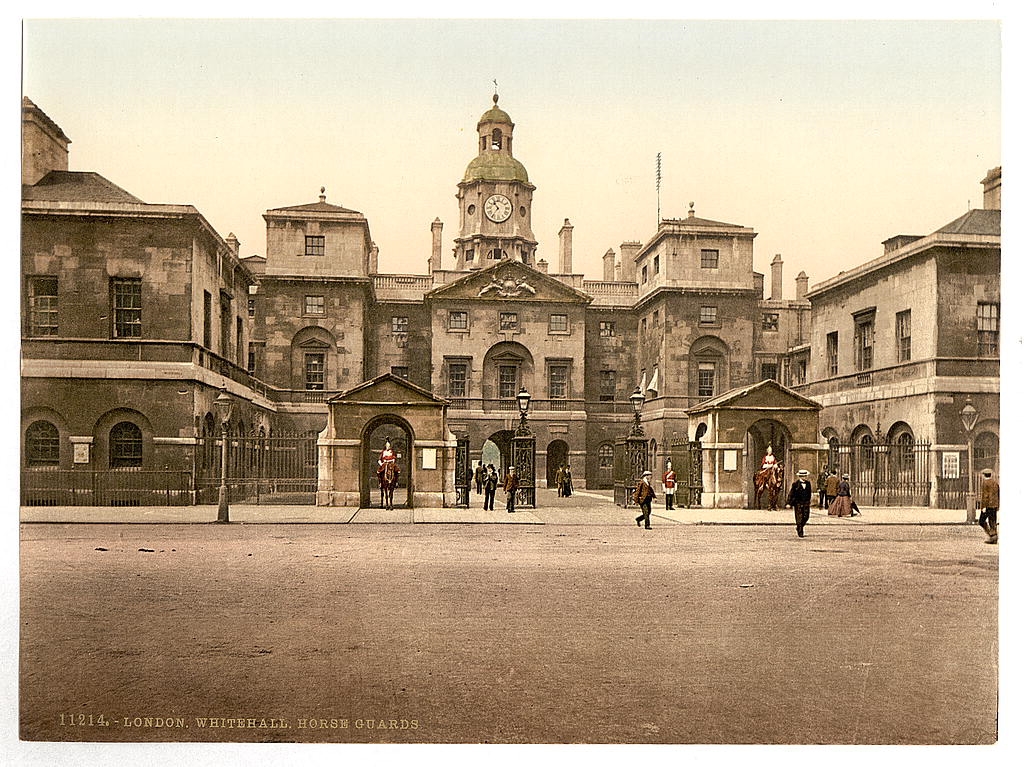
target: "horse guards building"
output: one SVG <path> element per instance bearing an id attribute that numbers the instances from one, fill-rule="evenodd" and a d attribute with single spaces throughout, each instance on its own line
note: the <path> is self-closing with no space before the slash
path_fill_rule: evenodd
<path id="1" fill-rule="evenodd" d="M 774 255 L 768 280 L 754 269 L 754 229 L 698 216 L 691 202 L 687 218 L 662 220 L 646 242 L 626 241 L 605 253 L 600 281 L 573 271 L 573 225 L 565 218 L 553 253 L 542 250 L 530 222 L 536 188 L 512 148 L 514 123 L 495 98 L 477 124 L 477 146 L 458 182 L 454 248 L 446 248 L 440 219 L 431 222 L 427 274 L 382 274 L 367 218 L 320 195 L 316 201 L 266 210 L 266 256 L 242 257 L 235 236 L 221 237 L 194 206 L 146 203 L 94 172 L 70 171 L 68 136 L 29 99 L 23 99 L 22 324 L 22 504 L 29 505 L 209 504 L 222 484 L 236 501 L 373 506 L 373 473 L 385 437 L 394 444 L 401 474 L 397 501 L 412 507 L 465 504 L 465 476 L 477 460 L 507 468 L 517 439 L 529 433 L 535 487 L 551 486 L 558 466 L 571 465 L 576 488 L 628 488 L 641 465 L 659 475 L 671 457 L 681 478 L 680 505 L 742 508 L 753 504 L 752 479 L 769 444 L 785 466 L 787 481 L 800 468 L 849 472 L 859 503 L 962 508 L 982 468 L 998 469 L 1001 167 L 982 178 L 984 203 L 927 235 L 893 235 L 876 258 L 811 286 L 805 272 L 795 277 L 795 298 L 783 299 L 782 257 Z"/>

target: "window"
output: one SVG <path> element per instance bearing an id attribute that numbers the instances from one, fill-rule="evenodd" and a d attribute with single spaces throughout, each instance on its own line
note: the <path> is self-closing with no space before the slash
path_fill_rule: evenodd
<path id="1" fill-rule="evenodd" d="M 762 330 L 768 332 L 774 332 L 779 330 L 779 314 L 772 312 L 770 313 L 762 313 Z"/>
<path id="2" fill-rule="evenodd" d="M 612 471 L 614 460 L 614 449 L 611 444 L 605 443 L 600 446 L 598 450 L 598 467 L 602 470 Z"/>
<path id="3" fill-rule="evenodd" d="M 137 338 L 142 336 L 142 288 L 141 279 L 135 278 L 115 278 L 111 281 L 113 312 L 113 337 L 118 338 Z"/>
<path id="4" fill-rule="evenodd" d="M 641 283 L 644 284 L 648 281 L 648 269 L 647 265 L 642 266 L 641 279 Z"/>
<path id="5" fill-rule="evenodd" d="M 719 265 L 719 251 L 716 249 L 701 249 L 701 268 L 708 269 L 717 269 Z"/>
<path id="6" fill-rule="evenodd" d="M 141 429 L 135 424 L 131 422 L 120 422 L 111 429 L 109 436 L 109 462 L 110 468 L 142 467 L 142 436 Z"/>
<path id="7" fill-rule="evenodd" d="M 448 317 L 448 328 L 454 330 L 464 330 L 468 329 L 468 313 L 465 311 L 450 311 Z"/>
<path id="8" fill-rule="evenodd" d="M 312 236 L 305 236 L 305 256 L 321 256 L 325 255 L 325 236 L 321 235 L 316 235 Z"/>
<path id="9" fill-rule="evenodd" d="M 212 348 L 212 296 L 209 291 L 204 290 L 203 323 L 203 345 L 207 348 Z"/>
<path id="10" fill-rule="evenodd" d="M 474 249 L 466 249 L 465 261 L 470 262 L 474 260 Z M 474 206 L 470 206 L 471 209 Z M 472 214 L 472 211 L 469 212 Z"/>
<path id="11" fill-rule="evenodd" d="M 978 357 L 994 357 L 999 355 L 999 304 L 990 302 L 978 302 L 977 309 Z"/>
<path id="12" fill-rule="evenodd" d="M 305 389 L 308 391 L 320 391 L 325 389 L 325 355 L 323 352 L 305 353 Z"/>
<path id="13" fill-rule="evenodd" d="M 855 318 L 855 328 L 854 332 L 855 340 L 855 362 L 857 370 L 870 370 L 873 366 L 874 312 Z"/>
<path id="14" fill-rule="evenodd" d="M 641 333 L 646 333 L 647 329 L 648 321 L 646 317 L 645 317 L 641 319 Z"/>
<path id="15" fill-rule="evenodd" d="M 403 379 L 408 380 L 409 376 L 409 370 L 407 366 L 391 366 L 391 374 L 399 378 Z"/>
<path id="16" fill-rule="evenodd" d="M 794 362 L 792 369 L 792 385 L 801 385 L 806 383 L 807 367 L 807 361 L 803 359 L 799 359 Z"/>
<path id="17" fill-rule="evenodd" d="M 911 310 L 906 310 L 896 314 L 896 320 L 895 324 L 896 332 L 897 362 L 908 362 L 911 358 Z"/>
<path id="18" fill-rule="evenodd" d="M 255 317 L 256 311 L 256 301 L 255 297 L 249 297 L 247 300 L 247 309 L 249 317 Z"/>
<path id="19" fill-rule="evenodd" d="M 826 340 L 826 362 L 829 377 L 838 375 L 838 332 L 827 333 Z"/>
<path id="20" fill-rule="evenodd" d="M 551 364 L 548 369 L 548 394 L 550 399 L 568 399 L 569 367 L 565 364 Z"/>
<path id="21" fill-rule="evenodd" d="M 230 354 L 231 328 L 231 299 L 230 295 L 221 290 L 221 347 L 220 352 L 223 357 L 228 358 Z"/>
<path id="22" fill-rule="evenodd" d="M 778 369 L 776 363 L 762 363 L 761 368 L 761 380 L 778 380 Z"/>
<path id="23" fill-rule="evenodd" d="M 653 313 L 652 325 L 656 327 L 660 321 L 660 314 L 659 310 L 655 310 Z"/>
<path id="24" fill-rule="evenodd" d="M 518 374 L 518 366 L 514 365 L 501 365 L 499 368 L 499 397 L 502 399 L 510 399 L 515 398 L 519 391 Z"/>
<path id="25" fill-rule="evenodd" d="M 30 424 L 25 433 L 25 460 L 27 466 L 55 466 L 59 464 L 59 432 L 55 425 L 47 421 L 39 420 Z"/>
<path id="26" fill-rule="evenodd" d="M 660 255 L 655 255 L 653 261 L 653 273 L 656 275 L 660 273 Z"/>
<path id="27" fill-rule="evenodd" d="M 251 375 L 255 375 L 256 371 L 256 344 L 252 343 L 248 343 L 247 372 Z"/>
<path id="28" fill-rule="evenodd" d="M 569 324 L 568 315 L 564 314 L 553 314 L 549 316 L 549 333 L 569 333 Z"/>
<path id="29" fill-rule="evenodd" d="M 448 396 L 453 397 L 462 398 L 467 396 L 467 388 L 468 364 L 464 362 L 450 362 L 448 365 Z"/>
<path id="30" fill-rule="evenodd" d="M 615 321 L 599 321 L 599 333 L 600 337 L 606 338 L 615 337 Z"/>
<path id="31" fill-rule="evenodd" d="M 408 332 L 409 320 L 407 316 L 392 316 L 391 321 L 391 331 L 393 334 L 406 333 Z"/>
<path id="32" fill-rule="evenodd" d="M 54 336 L 58 334 L 58 277 L 43 276 L 30 278 L 28 288 L 28 297 L 29 335 L 34 337 L 47 336 Z"/>
<path id="33" fill-rule="evenodd" d="M 304 315 L 325 315 L 325 297 L 322 295 L 305 295 Z"/>
<path id="34" fill-rule="evenodd" d="M 519 327 L 518 318 L 518 314 L 514 312 L 499 312 L 499 328 L 501 331 L 512 332 L 517 331 Z"/>
<path id="35" fill-rule="evenodd" d="M 717 324 L 717 307 L 713 306 L 701 306 L 699 312 L 699 325 L 713 325 Z"/>
<path id="36" fill-rule="evenodd" d="M 236 355 L 238 364 L 240 365 L 244 362 L 242 356 L 244 351 L 243 342 L 243 321 L 240 316 L 236 318 L 235 347 Z"/>
<path id="37" fill-rule="evenodd" d="M 699 398 L 706 399 L 714 396 L 715 390 L 715 364 L 711 362 L 702 362 L 698 364 L 698 380 L 697 393 Z"/>
<path id="38" fill-rule="evenodd" d="M 499 248 L 494 248 L 496 249 L 491 249 L 488 253 L 487 258 L 493 260 L 501 260 L 507 258 L 507 254 L 504 250 Z"/>
<path id="39" fill-rule="evenodd" d="M 599 373 L 599 401 L 614 401 L 616 389 L 616 370 L 601 370 Z"/>

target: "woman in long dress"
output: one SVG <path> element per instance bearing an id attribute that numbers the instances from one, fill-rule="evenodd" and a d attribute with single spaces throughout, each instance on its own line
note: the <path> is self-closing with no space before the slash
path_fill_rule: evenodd
<path id="1" fill-rule="evenodd" d="M 828 515 L 842 517 L 849 516 L 853 516 L 853 505 L 851 493 L 851 488 L 849 480 L 849 474 L 843 474 L 839 485 L 838 494 L 829 506 Z"/>

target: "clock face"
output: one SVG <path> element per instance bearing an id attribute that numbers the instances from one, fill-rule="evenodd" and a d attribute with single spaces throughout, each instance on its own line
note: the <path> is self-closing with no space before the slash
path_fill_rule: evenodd
<path id="1" fill-rule="evenodd" d="M 509 218 L 512 212 L 512 205 L 509 199 L 503 195 L 499 194 L 495 194 L 490 196 L 484 203 L 484 211 L 487 217 L 492 221 L 498 223 L 503 222 Z"/>

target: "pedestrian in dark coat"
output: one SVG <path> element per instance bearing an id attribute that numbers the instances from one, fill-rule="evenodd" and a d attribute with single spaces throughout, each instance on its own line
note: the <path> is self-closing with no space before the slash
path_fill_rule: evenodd
<path id="1" fill-rule="evenodd" d="M 848 474 L 844 474 L 838 486 L 837 495 L 829 506 L 828 514 L 831 516 L 837 516 L 841 517 L 854 515 L 854 506 L 851 493 L 851 488 Z"/>
<path id="2" fill-rule="evenodd" d="M 516 495 L 519 485 L 519 480 L 514 466 L 510 466 L 504 483 L 503 488 L 507 495 L 507 513 L 515 513 L 515 508 Z"/>
<path id="3" fill-rule="evenodd" d="M 828 502 L 826 499 L 827 495 L 827 486 L 829 474 L 827 467 L 823 466 L 817 480 L 817 488 L 819 495 L 818 509 L 826 509 Z"/>
<path id="4" fill-rule="evenodd" d="M 496 470 L 493 464 L 489 464 L 485 472 L 485 476 L 483 481 L 484 491 L 484 510 L 494 510 L 494 500 L 497 487 L 499 483 L 499 478 Z"/>
<path id="5" fill-rule="evenodd" d="M 652 472 L 646 470 L 642 475 L 633 494 L 633 500 L 641 507 L 641 515 L 636 518 L 636 522 L 639 528 L 642 521 L 645 529 L 651 529 L 650 518 L 652 503 L 656 496 L 651 483 Z"/>
<path id="6" fill-rule="evenodd" d="M 563 473 L 562 490 L 562 496 L 567 497 L 571 496 L 573 492 L 572 475 L 569 465 L 565 465 Z"/>
<path id="7" fill-rule="evenodd" d="M 483 489 L 483 484 L 485 477 L 485 470 L 482 462 L 478 463 L 474 472 L 474 477 L 476 485 L 476 490 L 477 494 L 481 494 Z"/>
<path id="8" fill-rule="evenodd" d="M 837 496 L 839 491 L 840 479 L 837 473 L 836 469 L 832 469 L 826 481 L 826 491 L 825 504 L 826 508 L 830 508 L 832 503 Z"/>
<path id="9" fill-rule="evenodd" d="M 792 485 L 786 503 L 794 509 L 795 520 L 798 537 L 804 537 L 804 528 L 810 518 L 810 506 L 812 495 L 812 490 L 808 470 L 802 469 L 797 472 L 798 479 Z"/>
<path id="10" fill-rule="evenodd" d="M 989 537 L 986 543 L 996 544 L 997 540 L 997 513 L 999 505 L 999 482 L 994 478 L 992 469 L 985 469 L 982 473 L 983 478 L 980 490 L 980 504 L 983 510 L 978 521 L 981 527 L 985 530 Z"/>

